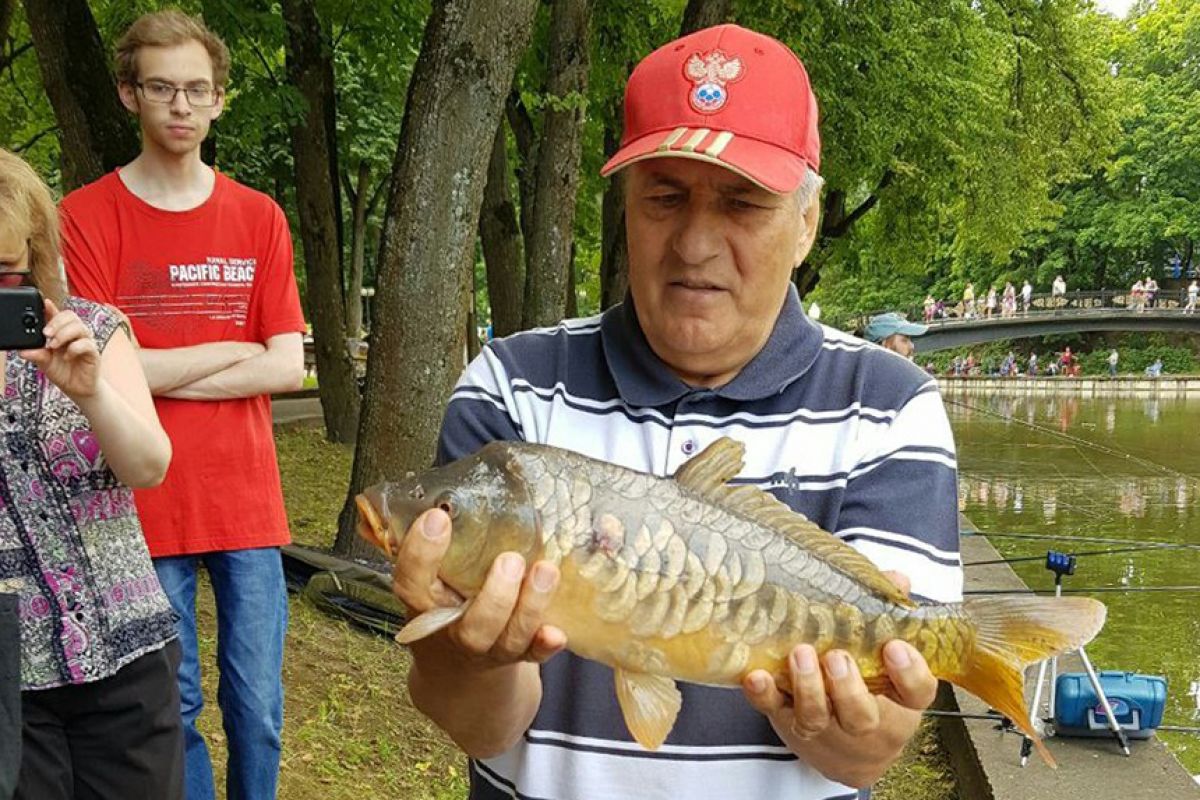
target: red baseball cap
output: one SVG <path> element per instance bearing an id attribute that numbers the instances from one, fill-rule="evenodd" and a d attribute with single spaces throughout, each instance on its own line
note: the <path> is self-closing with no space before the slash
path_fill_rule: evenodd
<path id="1" fill-rule="evenodd" d="M 807 167 L 819 172 L 820 150 L 817 103 L 801 61 L 786 45 L 771 37 L 731 24 L 708 28 L 673 41 L 649 54 L 635 67 L 626 87 L 624 106 L 624 133 L 619 151 L 600 170 L 604 177 L 637 161 L 666 157 L 690 158 L 724 166 L 774 193 L 790 193 L 800 186 Z"/>

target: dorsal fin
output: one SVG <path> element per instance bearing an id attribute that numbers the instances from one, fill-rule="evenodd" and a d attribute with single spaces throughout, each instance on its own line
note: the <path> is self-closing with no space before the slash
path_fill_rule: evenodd
<path id="1" fill-rule="evenodd" d="M 745 445 L 728 437 L 721 437 L 682 465 L 674 475 L 674 480 L 696 492 L 707 496 L 709 492 L 721 488 L 740 473 L 744 465 Z"/>
<path id="2" fill-rule="evenodd" d="M 676 481 L 709 501 L 790 538 L 799 545 L 860 582 L 879 597 L 901 606 L 912 607 L 917 605 L 883 574 L 868 558 L 837 537 L 827 532 L 768 493 L 749 485 L 731 487 L 726 484 L 743 469 L 745 448 L 743 444 L 723 436 L 680 467 L 673 477 Z"/>

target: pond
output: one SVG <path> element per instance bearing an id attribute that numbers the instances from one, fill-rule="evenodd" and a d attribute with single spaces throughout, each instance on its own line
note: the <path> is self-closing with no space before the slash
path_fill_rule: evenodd
<path id="1" fill-rule="evenodd" d="M 1200 398 L 1157 398 L 1117 399 L 1076 397 L 957 396 L 951 389 L 945 399 L 959 447 L 961 509 L 981 531 L 1118 539 L 1127 543 L 1057 542 L 994 536 L 990 539 L 1005 558 L 1037 557 L 1012 565 L 1031 588 L 1053 588 L 1053 575 L 1042 565 L 1047 548 L 1079 553 L 1076 574 L 1065 579 L 1064 588 L 1117 587 L 1130 590 L 1092 594 L 1109 606 L 1108 621 L 1098 639 L 1086 648 L 1096 668 L 1167 676 L 1168 702 L 1163 724 L 1200 726 L 1200 591 L 1146 592 L 1143 588 L 1200 585 L 1200 549 L 1148 549 L 1087 555 L 1082 552 L 1117 550 L 1153 541 L 1200 545 Z M 1192 774 L 1200 773 L 1200 735 L 1163 733 L 1163 738 Z"/>

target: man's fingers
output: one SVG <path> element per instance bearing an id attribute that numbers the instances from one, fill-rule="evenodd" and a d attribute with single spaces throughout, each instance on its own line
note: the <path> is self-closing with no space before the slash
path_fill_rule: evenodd
<path id="1" fill-rule="evenodd" d="M 500 660 L 515 660 L 524 656 L 530 648 L 535 635 L 542 626 L 542 617 L 552 598 L 559 581 L 559 572 L 556 566 L 548 562 L 536 562 L 525 578 L 515 610 L 491 653 Z"/>
<path id="2" fill-rule="evenodd" d="M 525 572 L 525 561 L 518 553 L 506 552 L 496 558 L 480 591 L 473 599 L 470 608 L 459 622 L 449 628 L 450 636 L 459 646 L 473 654 L 482 656 L 492 651 L 505 630 L 517 604 Z"/>
<path id="3" fill-rule="evenodd" d="M 789 703 L 789 699 L 776 685 L 775 681 L 766 670 L 754 670 L 746 675 L 741 682 L 744 694 L 752 706 L 761 713 L 769 716 L 785 708 Z"/>
<path id="4" fill-rule="evenodd" d="M 444 590 L 438 591 L 441 585 L 438 575 L 440 564 L 450 543 L 451 534 L 449 517 L 439 509 L 431 509 L 416 519 L 399 544 L 393 576 L 393 592 L 409 608 L 417 612 L 423 612 L 437 605 L 449 605 L 452 598 L 445 596 Z"/>
<path id="5" fill-rule="evenodd" d="M 831 651 L 824 659 L 825 670 L 829 695 L 840 727 L 847 733 L 855 735 L 869 733 L 878 727 L 880 718 L 878 702 L 869 692 L 853 659 L 845 651 Z"/>
<path id="6" fill-rule="evenodd" d="M 907 575 L 899 571 L 889 570 L 882 573 L 907 596 L 911 590 L 911 582 Z"/>
<path id="7" fill-rule="evenodd" d="M 801 740 L 809 739 L 821 733 L 830 724 L 831 716 L 827 693 L 816 651 L 811 645 L 800 645 L 793 649 L 789 661 L 789 666 L 793 688 L 793 719 L 790 726 L 791 733 Z"/>
<path id="8" fill-rule="evenodd" d="M 535 634 L 526 654 L 525 659 L 537 663 L 543 663 L 563 650 L 567 643 L 567 637 L 561 629 L 551 625 L 542 625 Z"/>
<path id="9" fill-rule="evenodd" d="M 887 643 L 883 650 L 884 662 L 895 691 L 894 698 L 899 704 L 910 709 L 921 711 L 929 707 L 935 699 L 938 683 L 921 654 L 905 641 L 893 640 Z"/>

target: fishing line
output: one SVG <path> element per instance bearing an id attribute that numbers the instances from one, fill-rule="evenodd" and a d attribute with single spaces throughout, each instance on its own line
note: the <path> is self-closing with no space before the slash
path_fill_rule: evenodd
<path id="1" fill-rule="evenodd" d="M 1071 542 L 1078 542 L 1092 544 L 1110 544 L 1127 546 L 1133 543 L 1152 546 L 1167 546 L 1200 547 L 1200 544 L 1190 543 L 1180 543 L 1156 539 L 1152 540 L 1133 540 L 1126 538 L 1083 536 L 1068 534 L 1042 534 L 1019 532 L 961 531 L 961 536 L 975 536 L 1024 539 L 1040 541 Z"/>
<path id="2" fill-rule="evenodd" d="M 1131 587 L 1109 586 L 1070 588 L 1063 587 L 1060 591 L 1064 594 L 1123 593 L 1177 593 L 1200 592 L 1200 585 L 1177 585 L 1173 586 L 1135 586 Z M 1020 594 L 1045 594 L 1054 595 L 1056 590 L 1052 588 L 1040 589 L 1024 588 L 1022 589 L 990 589 L 964 590 L 963 595 L 997 595 Z"/>
<path id="3" fill-rule="evenodd" d="M 1038 424 L 969 404 L 961 401 L 943 397 L 945 403 L 1021 425 L 1036 431 L 1115 457 L 1121 458 L 1168 475 L 1200 483 L 1200 476 L 1191 475 L 1128 452 L 1109 447 Z"/>
<path id="4" fill-rule="evenodd" d="M 1078 557 L 1086 556 L 1110 555 L 1131 552 L 1141 552 L 1149 550 L 1175 550 L 1179 549 L 1200 550 L 1200 545 L 1186 544 L 1144 544 L 1128 547 L 1099 550 L 1071 551 L 1065 554 Z M 993 559 L 963 563 L 963 568 L 968 567 L 998 564 L 1010 564 L 1023 562 L 1042 561 L 1046 559 L 1045 555 Z"/>

